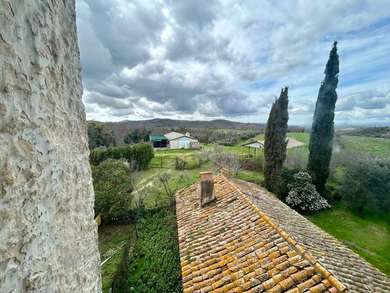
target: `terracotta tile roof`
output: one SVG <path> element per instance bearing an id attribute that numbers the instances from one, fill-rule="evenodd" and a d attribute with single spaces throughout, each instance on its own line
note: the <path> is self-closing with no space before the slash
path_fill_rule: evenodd
<path id="1" fill-rule="evenodd" d="M 214 184 L 217 200 L 200 209 L 199 200 L 199 184 L 195 184 L 178 192 L 176 196 L 178 231 L 183 286 L 184 292 L 304 292 L 347 292 L 346 287 L 340 282 L 327 270 L 308 252 L 278 226 L 264 213 L 242 192 L 235 185 L 222 175 L 217 175 Z"/>
<path id="2" fill-rule="evenodd" d="M 254 184 L 244 181 L 233 179 L 233 181 L 248 197 L 280 227 L 295 239 L 316 258 L 340 281 L 347 286 L 350 292 L 361 292 L 390 293 L 390 278 L 367 262 L 347 247 L 341 242 L 318 227 L 301 215 L 290 208 L 278 199 L 273 194 Z"/>

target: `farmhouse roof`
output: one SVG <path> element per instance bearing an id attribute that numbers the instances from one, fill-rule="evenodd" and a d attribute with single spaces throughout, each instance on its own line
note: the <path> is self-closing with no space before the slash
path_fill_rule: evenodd
<path id="1" fill-rule="evenodd" d="M 242 146 L 246 146 L 257 143 L 261 145 L 264 145 L 264 141 L 256 140 L 252 140 L 254 141 L 249 141 L 249 142 L 242 144 Z"/>
<path id="2" fill-rule="evenodd" d="M 170 132 L 166 134 L 165 133 L 165 137 L 169 140 L 173 140 L 183 137 L 187 137 L 192 139 L 196 139 L 192 137 L 191 136 L 176 132 Z"/>
<path id="3" fill-rule="evenodd" d="M 288 234 L 272 221 L 270 217 L 262 211 L 234 184 L 221 174 L 214 177 L 214 186 L 217 200 L 204 207 L 200 207 L 199 196 L 199 184 L 195 184 L 178 192 L 176 197 L 180 258 L 184 292 L 261 292 L 265 291 L 274 292 L 301 292 L 308 289 L 312 292 L 346 292 L 347 288 L 330 272 L 325 268 L 305 249 L 301 246 Z"/>
<path id="4" fill-rule="evenodd" d="M 176 132 L 170 132 L 164 135 L 167 137 L 168 140 L 178 139 L 177 138 L 184 136 L 184 134 Z"/>
<path id="5" fill-rule="evenodd" d="M 149 137 L 150 141 L 163 141 L 168 139 L 163 135 L 150 135 Z"/>
<path id="6" fill-rule="evenodd" d="M 254 204 L 270 217 L 272 221 L 297 241 L 317 259 L 328 270 L 352 292 L 390 292 L 390 278 L 367 262 L 341 242 L 286 205 L 273 194 L 258 185 L 237 179 L 232 179 L 238 188 L 252 200 Z"/>
<path id="7" fill-rule="evenodd" d="M 287 137 L 288 145 L 287 143 L 287 148 L 292 148 L 299 147 L 304 145 L 304 143 L 293 138 Z M 248 146 L 255 143 L 259 143 L 262 146 L 264 146 L 264 140 L 255 140 L 248 142 L 242 145 L 243 146 Z M 255 148 L 256 148 L 256 146 L 252 146 Z"/>

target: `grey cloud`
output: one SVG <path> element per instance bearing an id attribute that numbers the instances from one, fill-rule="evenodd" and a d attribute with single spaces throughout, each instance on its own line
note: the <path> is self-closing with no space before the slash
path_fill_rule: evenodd
<path id="1" fill-rule="evenodd" d="M 219 7 L 220 9 L 220 5 L 219 1 L 211 0 L 194 0 L 178 1 L 174 0 L 172 1 L 168 1 L 168 3 L 171 8 L 172 13 L 176 20 L 179 24 L 188 25 L 195 25 L 198 29 L 202 29 L 207 26 L 211 25 L 212 22 L 215 18 Z"/>
<path id="2" fill-rule="evenodd" d="M 362 50 L 358 34 L 350 39 L 345 33 L 362 28 L 362 23 L 370 24 L 384 16 L 384 9 L 376 11 L 375 4 L 367 3 L 364 12 L 359 3 L 326 1 L 320 2 L 302 0 L 298 3 L 260 1 L 164 0 L 133 0 L 77 0 L 77 15 L 79 40 L 83 70 L 86 109 L 96 116 L 104 115 L 105 119 L 111 117 L 129 119 L 169 115 L 171 117 L 188 117 L 194 114 L 204 117 L 255 117 L 261 113 L 268 113 L 274 95 L 278 95 L 281 86 L 288 85 L 295 91 L 303 93 L 296 102 L 292 95 L 290 109 L 291 117 L 302 115 L 311 116 L 315 102 L 313 98 L 317 93 L 331 42 L 334 37 L 341 37 L 340 48 L 349 41 L 347 59 L 342 54 L 341 86 L 344 73 L 355 74 L 357 56 Z M 344 113 L 352 112 L 358 109 L 366 109 L 365 116 L 377 109 L 386 110 L 389 103 L 389 94 L 371 93 L 341 96 L 335 110 Z M 373 39 L 364 43 L 365 55 L 373 59 L 380 54 L 369 47 L 377 41 Z M 356 11 L 356 17 L 345 13 L 350 9 Z M 293 8 L 300 13 L 290 14 Z M 313 106 L 305 106 L 306 100 Z M 365 84 L 361 89 L 370 89 Z M 371 64 L 364 59 L 366 65 Z"/>
<path id="3" fill-rule="evenodd" d="M 164 26 L 164 16 L 161 9 L 162 7 L 156 2 L 143 1 L 141 0 L 128 2 L 128 1 L 85 0 L 89 5 L 92 15 L 90 19 L 93 26 L 99 38 L 110 51 L 114 64 L 120 67 L 124 65 L 133 66 L 150 58 L 149 45 L 158 42 L 162 30 Z"/>
<path id="4" fill-rule="evenodd" d="M 337 103 L 336 108 L 337 111 L 350 111 L 358 108 L 370 110 L 379 109 L 384 109 L 388 105 L 390 105 L 390 92 L 385 93 L 375 90 L 368 90 L 365 91 L 354 93 L 344 97 L 341 97 Z"/>
<path id="5" fill-rule="evenodd" d="M 104 107 L 115 109 L 128 109 L 132 106 L 131 105 L 128 101 L 111 97 L 108 97 L 99 93 L 95 92 L 89 92 L 85 95 L 84 99 L 88 106 L 88 104 L 97 104 Z"/>

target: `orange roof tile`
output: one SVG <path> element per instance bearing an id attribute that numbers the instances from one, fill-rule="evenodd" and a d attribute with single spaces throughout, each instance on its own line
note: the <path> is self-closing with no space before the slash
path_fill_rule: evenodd
<path id="1" fill-rule="evenodd" d="M 305 290 L 312 292 L 346 292 L 347 288 L 341 283 L 312 256 L 256 206 L 251 201 L 248 197 L 222 174 L 214 177 L 214 186 L 217 199 L 201 209 L 199 199 L 199 183 L 178 191 L 176 198 L 179 243 L 183 288 L 184 292 L 301 292 Z"/>

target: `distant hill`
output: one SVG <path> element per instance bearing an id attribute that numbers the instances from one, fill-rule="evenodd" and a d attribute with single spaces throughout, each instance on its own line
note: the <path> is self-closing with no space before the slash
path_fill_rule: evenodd
<path id="1" fill-rule="evenodd" d="M 102 124 L 107 128 L 112 130 L 116 138 L 117 142 L 122 142 L 126 134 L 132 130 L 137 129 L 143 129 L 150 130 L 154 134 L 163 134 L 172 131 L 185 132 L 189 131 L 192 135 L 197 136 L 201 133 L 208 130 L 226 129 L 235 130 L 252 130 L 260 133 L 264 132 L 265 124 L 257 123 L 248 123 L 236 122 L 222 119 L 207 121 L 185 120 L 161 119 L 153 119 L 149 120 L 132 121 L 110 122 L 102 122 L 88 121 L 91 122 Z M 302 131 L 304 128 L 291 126 L 290 131 Z"/>
<path id="2" fill-rule="evenodd" d="M 345 135 L 358 136 L 374 137 L 381 138 L 390 138 L 390 127 L 369 127 L 365 128 L 345 129 L 340 129 L 338 132 Z"/>
<path id="3" fill-rule="evenodd" d="M 110 125 L 115 128 L 120 127 L 129 128 L 127 129 L 144 128 L 149 129 L 162 128 L 166 129 L 173 128 L 175 129 L 180 128 L 201 128 L 224 129 L 256 129 L 254 128 L 263 129 L 265 124 L 235 122 L 233 121 L 219 119 L 219 120 L 204 121 L 184 120 L 162 119 L 152 119 L 150 120 L 130 121 L 114 122 L 110 122 L 104 123 L 108 126 Z"/>

